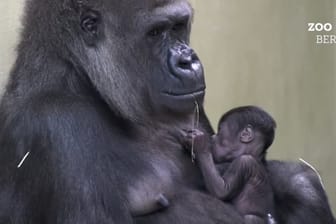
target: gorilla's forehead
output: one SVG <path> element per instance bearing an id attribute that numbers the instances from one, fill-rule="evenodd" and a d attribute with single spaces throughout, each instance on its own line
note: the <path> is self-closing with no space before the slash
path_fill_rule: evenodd
<path id="1" fill-rule="evenodd" d="M 193 10 L 189 2 L 185 0 L 145 0 L 149 4 L 144 4 L 142 8 L 139 10 L 137 10 L 137 13 L 141 15 L 141 14 L 148 18 L 152 16 L 156 17 L 167 18 L 175 18 L 191 16 L 191 18 L 193 14 Z"/>
<path id="2" fill-rule="evenodd" d="M 134 8 L 138 9 L 141 8 L 149 10 L 153 10 L 159 8 L 176 7 L 185 5 L 186 6 L 190 7 L 190 4 L 188 0 L 124 0 L 126 1 L 123 1 L 113 2 L 118 5 L 122 4 L 130 8 Z"/>
<path id="3" fill-rule="evenodd" d="M 148 0 L 149 2 L 150 3 L 151 3 L 154 8 L 161 7 L 171 4 L 175 2 L 188 2 L 185 0 Z"/>
<path id="4" fill-rule="evenodd" d="M 142 27 L 145 24 L 151 23 L 151 21 L 166 20 L 177 20 L 187 18 L 193 18 L 193 10 L 189 2 L 185 0 L 132 0 L 124 1 L 120 1 L 122 4 L 110 5 L 109 8 L 118 16 L 120 12 L 128 12 L 123 14 L 127 17 L 125 19 L 129 21 L 130 18 L 133 18 L 130 23 L 136 23 L 137 25 Z M 133 3 L 135 4 L 123 4 L 124 2 Z"/>
<path id="5" fill-rule="evenodd" d="M 159 6 L 152 8 L 152 13 L 153 13 L 160 16 L 167 16 L 167 17 L 171 16 L 173 17 L 186 15 L 190 15 L 193 13 L 192 9 L 190 5 L 187 1 L 179 1 L 165 0 L 171 2 L 168 4 L 163 4 Z"/>

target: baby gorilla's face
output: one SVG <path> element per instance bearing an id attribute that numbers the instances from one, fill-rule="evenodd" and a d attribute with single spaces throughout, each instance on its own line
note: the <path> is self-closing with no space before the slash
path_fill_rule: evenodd
<path id="1" fill-rule="evenodd" d="M 220 160 L 225 161 L 231 161 L 245 153 L 244 152 L 244 148 L 242 142 L 241 142 L 239 137 L 239 133 L 234 133 L 227 122 L 222 122 L 219 127 L 217 134 L 213 136 L 213 150 L 217 152 L 217 154 L 220 154 Z"/>

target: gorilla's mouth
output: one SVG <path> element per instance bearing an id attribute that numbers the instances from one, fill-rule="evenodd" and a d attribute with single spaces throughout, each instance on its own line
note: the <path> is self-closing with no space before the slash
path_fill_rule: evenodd
<path id="1" fill-rule="evenodd" d="M 192 91 L 173 91 L 175 90 L 163 91 L 163 93 L 164 95 L 176 98 L 187 98 L 192 97 L 196 98 L 202 95 L 204 95 L 205 91 L 205 86 L 202 86 L 202 87 L 196 90 Z"/>

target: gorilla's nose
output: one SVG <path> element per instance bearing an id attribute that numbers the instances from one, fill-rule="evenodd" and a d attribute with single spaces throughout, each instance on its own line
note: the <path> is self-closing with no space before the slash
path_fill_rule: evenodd
<path id="1" fill-rule="evenodd" d="M 193 51 L 193 50 L 189 48 L 190 49 L 185 49 L 180 52 L 180 56 L 181 57 L 177 58 L 178 62 L 177 66 L 183 69 L 192 69 L 192 63 L 197 60 L 197 56 L 196 55 Z"/>
<path id="2" fill-rule="evenodd" d="M 180 78 L 182 78 L 185 76 L 197 76 L 202 75 L 202 67 L 199 59 L 195 52 L 189 46 L 185 45 L 179 45 L 178 47 L 170 49 L 169 60 L 169 67 L 171 71 L 172 74 Z"/>

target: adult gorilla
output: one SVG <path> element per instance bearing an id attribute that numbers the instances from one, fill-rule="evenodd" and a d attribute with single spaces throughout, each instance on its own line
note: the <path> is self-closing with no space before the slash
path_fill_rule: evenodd
<path id="1" fill-rule="evenodd" d="M 147 223 L 188 224 L 243 223 L 240 217 L 230 206 L 202 192 L 199 172 L 184 153 L 179 143 L 178 130 L 192 127 L 195 102 L 202 105 L 205 88 L 202 67 L 195 53 L 188 46 L 192 9 L 185 0 L 31 0 L 27 3 L 24 29 L 18 51 L 18 57 L 0 108 L 0 224 L 24 224 Z M 332 223 L 333 220 L 325 194 L 316 177 L 299 165 L 273 163 L 270 169 L 273 174 L 278 206 L 278 219 L 283 223 Z M 169 209 L 136 218 L 132 212 L 163 192 L 171 202 Z M 208 125 L 206 117 L 202 117 L 204 126 Z"/>

